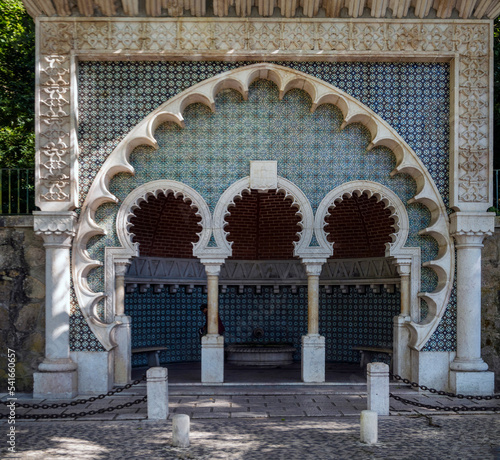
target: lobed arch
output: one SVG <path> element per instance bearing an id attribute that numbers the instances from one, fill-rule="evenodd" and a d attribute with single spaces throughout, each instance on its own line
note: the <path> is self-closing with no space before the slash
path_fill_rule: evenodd
<path id="1" fill-rule="evenodd" d="M 416 349 L 421 349 L 435 330 L 446 309 L 446 304 L 451 292 L 454 263 L 454 259 L 448 256 L 452 252 L 453 244 L 448 232 L 443 233 L 438 240 L 439 250 L 437 260 L 425 263 L 423 265 L 434 269 L 438 277 L 438 285 L 435 291 L 428 293 L 420 293 L 420 275 L 421 269 L 420 248 L 412 247 L 405 247 L 410 227 L 408 214 L 405 205 L 394 192 L 382 184 L 371 181 L 362 180 L 345 183 L 329 192 L 319 205 L 315 216 L 315 225 L 318 241 L 333 246 L 327 240 L 327 234 L 323 229 L 327 225 L 325 219 L 329 214 L 329 209 L 346 197 L 366 195 L 376 197 L 378 202 L 383 202 L 394 220 L 394 231 L 391 235 L 392 243 L 386 243 L 385 256 L 393 259 L 396 266 L 403 263 L 411 265 L 411 301 L 412 321 L 408 324 L 411 334 L 410 345 Z M 429 307 L 429 313 L 424 322 L 419 322 L 419 299 L 425 300 Z M 424 229 L 420 234 L 432 234 L 428 229 Z"/>
<path id="2" fill-rule="evenodd" d="M 367 151 L 380 146 L 389 147 L 396 159 L 396 166 L 391 175 L 402 173 L 409 174 L 417 183 L 417 192 L 411 201 L 421 203 L 427 207 L 431 214 L 431 224 L 420 232 L 437 240 L 439 247 L 438 259 L 425 263 L 438 274 L 438 287 L 434 292 L 421 294 L 429 306 L 429 314 L 423 324 L 414 324 L 412 345 L 418 350 L 422 347 L 436 327 L 444 311 L 451 290 L 453 271 L 453 244 L 450 239 L 448 219 L 444 205 L 430 174 L 414 152 L 392 128 L 371 110 L 352 97 L 335 87 L 319 79 L 295 70 L 268 63 L 260 63 L 225 72 L 195 85 L 167 101 L 151 113 L 124 137 L 102 166 L 90 188 L 82 208 L 79 226 L 73 245 L 72 274 L 79 305 L 92 330 L 107 349 L 113 348 L 109 336 L 114 324 L 100 322 L 93 310 L 96 303 L 110 294 L 92 292 L 87 285 L 87 274 L 94 268 L 101 266 L 102 262 L 92 259 L 86 249 L 89 238 L 105 233 L 95 222 L 95 213 L 98 207 L 105 203 L 119 201 L 109 190 L 109 183 L 112 177 L 119 173 L 135 174 L 129 160 L 130 153 L 138 146 L 145 145 L 157 149 L 158 145 L 154 137 L 155 130 L 164 122 L 173 122 L 184 128 L 183 110 L 192 103 L 202 103 L 215 112 L 215 98 L 218 92 L 228 88 L 238 91 L 247 100 L 249 87 L 258 78 L 272 81 L 277 85 L 280 101 L 288 91 L 296 88 L 307 92 L 312 100 L 311 113 L 323 104 L 333 104 L 339 108 L 344 118 L 341 129 L 353 123 L 361 123 L 369 130 L 371 138 Z M 294 252 L 299 257 L 328 257 L 331 253 L 331 246 L 326 245 L 321 237 L 322 227 L 316 225 L 306 197 L 305 202 L 299 202 L 299 208 L 302 215 L 302 231 Z M 225 238 L 223 216 L 234 197 L 247 187 L 241 184 L 241 188 L 228 193 L 214 214 L 213 234 L 216 243 L 213 247 L 209 245 L 207 232 L 203 233 L 193 253 L 200 258 L 227 257 L 230 246 Z M 319 246 L 309 246 L 315 234 Z M 296 202 L 299 193 L 289 192 Z M 110 270 L 106 254 L 106 273 Z M 105 254 L 112 253 L 110 247 Z"/>
<path id="3" fill-rule="evenodd" d="M 276 191 L 285 193 L 285 200 L 288 196 L 293 198 L 293 202 L 291 206 L 297 208 L 297 213 L 301 219 L 298 223 L 302 230 L 298 234 L 300 238 L 298 242 L 294 242 L 294 255 L 298 257 L 303 256 L 312 239 L 314 228 L 314 214 L 310 203 L 306 196 L 301 189 L 290 181 L 278 175 Z M 213 235 L 218 248 L 222 257 L 226 258 L 232 256 L 232 243 L 227 240 L 227 232 L 223 229 L 227 224 L 225 217 L 230 214 L 230 207 L 235 205 L 235 199 L 242 196 L 244 192 L 250 192 L 250 175 L 234 183 L 226 189 L 219 199 L 214 211 L 213 222 Z M 203 249 L 196 254 L 202 256 Z M 207 252 L 212 248 L 206 248 Z"/>
<path id="4" fill-rule="evenodd" d="M 359 197 L 363 194 L 367 194 L 369 198 L 375 196 L 378 202 L 383 202 L 386 208 L 391 211 L 390 218 L 394 218 L 394 231 L 391 235 L 392 242 L 386 244 L 386 257 L 395 257 L 400 256 L 407 239 L 409 231 L 409 218 L 405 206 L 396 194 L 383 185 L 372 181 L 352 181 L 343 184 L 330 191 L 323 199 L 319 205 L 315 217 L 315 227 L 319 230 L 317 233 L 317 239 L 326 245 L 333 246 L 333 244 L 327 241 L 327 234 L 323 229 L 327 225 L 325 219 L 330 214 L 329 209 L 344 199 L 345 196 L 350 197 L 354 195 Z"/>

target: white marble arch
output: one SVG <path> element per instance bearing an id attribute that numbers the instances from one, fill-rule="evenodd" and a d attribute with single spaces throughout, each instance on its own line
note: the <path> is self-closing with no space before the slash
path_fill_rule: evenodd
<path id="1" fill-rule="evenodd" d="M 314 214 L 310 203 L 303 191 L 290 181 L 278 175 L 277 180 L 277 192 L 285 192 L 285 198 L 289 197 L 293 198 L 293 202 L 291 206 L 297 208 L 296 214 L 300 216 L 301 220 L 298 224 L 302 230 L 298 233 L 300 237 L 299 241 L 294 243 L 294 255 L 298 257 L 304 257 L 307 255 L 314 230 Z M 230 215 L 230 208 L 236 205 L 235 199 L 242 198 L 244 192 L 250 193 L 250 175 L 237 181 L 225 190 L 219 199 L 214 211 L 213 222 L 213 234 L 219 251 L 222 257 L 226 258 L 232 255 L 232 242 L 229 242 L 226 237 L 228 233 L 223 229 L 227 224 L 225 217 Z M 209 253 L 212 248 L 201 248 L 194 253 L 200 257 Z M 315 250 L 319 249 L 327 254 L 331 254 L 331 249 L 327 244 L 320 248 L 314 248 Z"/>
<path id="2" fill-rule="evenodd" d="M 90 327 L 107 350 L 111 349 L 110 332 L 114 324 L 100 321 L 95 315 L 94 306 L 106 294 L 91 291 L 87 283 L 87 276 L 90 270 L 103 264 L 89 257 L 87 243 L 91 237 L 106 233 L 95 222 L 95 210 L 106 202 L 118 202 L 117 198 L 111 193 L 108 186 L 111 178 L 121 172 L 135 174 L 129 162 L 129 155 L 139 144 L 159 148 L 153 134 L 158 126 L 169 121 L 184 127 L 182 112 L 191 103 L 203 103 L 215 112 L 215 96 L 223 89 L 230 88 L 240 92 L 246 101 L 251 83 L 259 78 L 273 81 L 278 87 L 280 100 L 290 90 L 296 88 L 306 91 L 312 99 L 311 113 L 321 104 L 334 104 L 340 109 L 344 117 L 342 129 L 352 123 L 360 123 L 367 127 L 371 134 L 371 141 L 368 151 L 377 146 L 384 146 L 392 150 L 396 158 L 396 169 L 390 174 L 405 173 L 413 177 L 417 185 L 417 194 L 412 200 L 425 204 L 431 212 L 431 225 L 422 233 L 431 235 L 438 241 L 440 249 L 438 259 L 426 264 L 438 273 L 440 285 L 435 292 L 423 295 L 429 305 L 430 318 L 436 318 L 435 312 L 441 312 L 448 299 L 453 271 L 452 248 L 448 235 L 448 221 L 444 220 L 445 209 L 434 182 L 423 164 L 396 131 L 371 110 L 352 97 L 335 87 L 319 79 L 295 70 L 268 63 L 259 63 L 225 72 L 195 85 L 167 101 L 151 113 L 126 135 L 104 163 L 90 188 L 82 208 L 78 229 L 73 245 L 72 275 L 79 306 Z M 296 255 L 308 258 L 307 250 L 318 252 L 312 257 L 320 257 L 331 252 L 330 247 L 307 248 L 314 229 L 308 228 L 309 217 L 303 217 L 301 240 L 295 248 Z M 195 253 L 199 257 L 224 257 L 228 247 L 206 248 L 205 254 Z M 413 324 L 414 330 L 430 330 L 427 324 Z M 214 230 L 219 234 L 219 244 L 224 242 L 222 226 Z M 424 342 L 419 340 L 413 345 L 420 348 Z M 413 337 L 423 337 L 429 334 L 420 332 Z"/>
<path id="3" fill-rule="evenodd" d="M 452 287 L 454 269 L 453 242 L 449 234 L 447 215 L 442 199 L 436 190 L 432 197 L 436 206 L 431 218 L 434 222 L 430 227 L 421 230 L 419 234 L 433 236 L 437 241 L 439 246 L 438 259 L 424 264 L 424 266 L 434 269 L 438 277 L 438 284 L 436 290 L 430 293 L 420 293 L 420 272 L 421 265 L 420 248 L 410 247 L 405 247 L 409 231 L 409 220 L 405 205 L 395 193 L 387 187 L 377 182 L 362 180 L 345 183 L 329 192 L 319 205 L 315 217 L 315 225 L 318 241 L 327 244 L 327 233 L 322 229 L 327 225 L 325 219 L 329 214 L 329 209 L 343 200 L 345 196 L 350 197 L 354 195 L 360 196 L 364 193 L 370 197 L 375 196 L 378 202 L 383 202 L 394 220 L 394 231 L 391 235 L 392 242 L 386 244 L 385 256 L 393 259 L 396 265 L 407 264 L 411 266 L 411 289 L 410 308 L 412 321 L 406 325 L 410 330 L 410 346 L 418 351 L 423 347 L 437 327 L 445 311 Z M 420 298 L 425 300 L 430 308 L 425 320 L 420 323 Z M 417 201 L 414 197 L 410 202 Z"/>

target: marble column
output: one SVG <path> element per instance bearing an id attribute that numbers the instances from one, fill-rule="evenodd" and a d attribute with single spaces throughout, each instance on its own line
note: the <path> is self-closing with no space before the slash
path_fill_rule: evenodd
<path id="1" fill-rule="evenodd" d="M 492 394 L 494 390 L 494 376 L 493 372 L 487 372 L 488 366 L 481 357 L 481 251 L 483 239 L 494 231 L 494 213 L 456 212 L 450 216 L 451 225 L 450 231 L 456 242 L 457 258 L 457 346 L 456 357 L 450 365 L 450 387 L 453 392 L 480 395 Z"/>
<path id="2" fill-rule="evenodd" d="M 307 335 L 302 337 L 302 382 L 325 382 L 325 338 L 319 335 L 319 278 L 321 273 L 322 265 L 327 261 L 322 259 L 320 260 L 303 260 L 306 270 L 308 281 L 308 331 Z"/>
<path id="3" fill-rule="evenodd" d="M 408 260 L 404 259 L 395 261 L 400 278 L 400 294 L 401 310 L 399 315 L 394 317 L 393 322 L 393 346 L 392 369 L 394 374 L 407 378 L 411 378 L 411 352 L 409 347 L 410 331 L 406 326 L 411 320 L 410 314 L 411 298 L 411 259 Z"/>
<path id="4" fill-rule="evenodd" d="M 114 299 L 115 321 L 122 323 L 114 328 L 114 339 L 117 345 L 114 349 L 114 378 L 115 384 L 124 385 L 131 381 L 131 318 L 125 314 L 125 275 L 129 266 L 129 260 L 121 262 L 115 260 L 115 284 Z"/>
<path id="5" fill-rule="evenodd" d="M 224 379 L 224 337 L 218 334 L 218 317 L 219 277 L 221 266 L 224 261 L 207 261 L 202 259 L 201 261 L 205 266 L 207 277 L 207 303 L 208 307 L 207 318 L 207 334 L 202 337 L 202 350 L 201 377 L 202 383 L 222 383 Z"/>
<path id="6" fill-rule="evenodd" d="M 70 251 L 72 239 L 75 234 L 77 216 L 73 211 L 51 212 L 40 212 L 34 212 L 34 227 L 35 233 L 43 238 L 46 252 L 46 263 L 45 338 L 45 357 L 34 376 L 34 397 L 55 399 L 62 398 L 71 398 L 77 395 L 77 366 L 70 357 L 69 327 L 70 305 Z"/>

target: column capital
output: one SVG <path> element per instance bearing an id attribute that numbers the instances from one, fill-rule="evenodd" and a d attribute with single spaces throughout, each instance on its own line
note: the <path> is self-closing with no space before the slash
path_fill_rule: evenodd
<path id="1" fill-rule="evenodd" d="M 485 212 L 456 212 L 450 215 L 450 233 L 454 238 L 459 246 L 457 247 L 472 246 L 482 246 L 482 242 L 485 237 L 492 235 L 495 227 L 495 213 Z"/>
<path id="2" fill-rule="evenodd" d="M 321 274 L 322 268 L 324 263 L 326 263 L 326 259 L 302 259 L 302 263 L 304 264 L 307 276 L 318 276 Z"/>
<path id="3" fill-rule="evenodd" d="M 204 258 L 200 259 L 201 263 L 205 266 L 205 270 L 207 274 L 207 276 L 218 276 L 220 275 L 221 267 L 224 263 L 224 259 L 202 259 Z"/>
<path id="4" fill-rule="evenodd" d="M 411 272 L 411 260 L 405 261 L 407 260 L 401 261 L 398 260 L 393 262 L 396 266 L 399 275 L 402 276 L 410 276 Z"/>
<path id="5" fill-rule="evenodd" d="M 130 265 L 130 261 L 124 261 L 116 260 L 114 261 L 115 267 L 115 276 L 125 276 Z"/>
<path id="6" fill-rule="evenodd" d="M 44 246 L 59 247 L 70 247 L 72 238 L 75 236 L 76 232 L 77 214 L 72 211 L 49 212 L 39 211 L 34 211 L 34 229 L 35 233 L 43 238 L 44 242 Z"/>

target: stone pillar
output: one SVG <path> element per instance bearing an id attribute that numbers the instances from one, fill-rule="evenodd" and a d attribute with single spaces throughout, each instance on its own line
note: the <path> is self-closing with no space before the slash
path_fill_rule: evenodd
<path id="1" fill-rule="evenodd" d="M 325 338 L 319 335 L 319 279 L 323 264 L 327 260 L 322 259 L 320 260 L 303 260 L 305 266 L 308 279 L 308 334 L 302 337 L 302 382 L 325 382 Z"/>
<path id="2" fill-rule="evenodd" d="M 212 260 L 208 261 L 202 260 L 207 274 L 207 303 L 208 307 L 207 318 L 207 334 L 202 339 L 202 346 L 201 379 L 203 383 L 222 383 L 224 378 L 224 337 L 218 334 L 218 294 L 219 296 L 218 286 L 219 276 L 221 267 L 223 260 Z"/>
<path id="3" fill-rule="evenodd" d="M 494 376 L 493 372 L 486 372 L 489 366 L 481 359 L 481 251 L 483 239 L 494 231 L 494 213 L 456 212 L 450 216 L 451 225 L 450 231 L 456 242 L 457 256 L 457 351 L 455 359 L 450 365 L 450 386 L 452 391 L 456 393 L 479 395 L 493 394 L 494 389 Z"/>
<path id="4" fill-rule="evenodd" d="M 411 355 L 409 346 L 410 332 L 406 326 L 411 320 L 410 314 L 411 300 L 411 259 L 407 259 L 395 261 L 400 278 L 400 284 L 401 310 L 400 315 L 393 318 L 393 346 L 392 369 L 394 374 L 407 378 L 411 378 Z"/>
<path id="5" fill-rule="evenodd" d="M 367 409 L 371 411 L 375 411 L 377 414 L 382 416 L 389 415 L 389 407 L 390 403 L 389 398 L 389 369 L 388 364 L 377 362 L 367 364 Z"/>
<path id="6" fill-rule="evenodd" d="M 114 302 L 115 320 L 121 323 L 114 328 L 114 339 L 117 344 L 114 350 L 114 368 L 115 384 L 124 385 L 131 381 L 131 318 L 124 313 L 125 304 L 125 275 L 128 269 L 129 262 L 115 262 L 115 283 Z"/>
<path id="7" fill-rule="evenodd" d="M 147 378 L 147 412 L 149 420 L 166 420 L 169 412 L 168 401 L 168 371 L 166 368 L 158 367 L 153 367 L 148 369 L 146 374 Z"/>
<path id="8" fill-rule="evenodd" d="M 70 250 L 72 239 L 75 234 L 76 214 L 70 210 L 59 212 L 34 212 L 34 227 L 35 233 L 43 238 L 46 251 L 46 291 L 45 314 L 46 319 L 45 330 L 45 358 L 39 366 L 39 372 L 34 373 L 34 398 L 73 398 L 77 393 L 77 366 L 70 357 L 69 332 L 70 298 Z"/>

